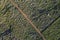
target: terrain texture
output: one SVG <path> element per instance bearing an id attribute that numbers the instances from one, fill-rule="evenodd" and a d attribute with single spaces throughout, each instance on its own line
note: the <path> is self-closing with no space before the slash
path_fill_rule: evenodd
<path id="1" fill-rule="evenodd" d="M 0 40 L 44 40 L 43 38 L 45 38 L 45 40 L 55 40 L 60 40 L 60 0 L 0 0 Z"/>

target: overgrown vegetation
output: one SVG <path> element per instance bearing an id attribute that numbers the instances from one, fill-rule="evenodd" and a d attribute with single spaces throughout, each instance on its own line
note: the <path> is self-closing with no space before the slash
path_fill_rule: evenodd
<path id="1" fill-rule="evenodd" d="M 37 27 L 40 31 L 41 29 L 42 34 L 45 36 L 46 40 L 60 40 L 60 0 L 14 0 L 14 1 L 19 7 L 20 8 L 24 11 L 23 12 L 27 14 L 28 16 L 36 26 L 36 29 Z M 6 40 L 42 40 L 41 36 L 39 36 L 39 35 L 34 29 L 33 27 L 32 29 L 32 25 L 24 18 L 22 14 L 20 14 L 18 10 L 16 10 L 18 9 L 14 7 L 9 0 L 0 0 L 0 36 L 1 36 L 2 32 L 4 35 L 4 32 L 10 28 L 11 25 L 12 29 L 12 33 L 11 31 L 10 34 L 4 36 L 0 37 L 0 38 L 0 40 L 3 40 L 1 39 Z"/>

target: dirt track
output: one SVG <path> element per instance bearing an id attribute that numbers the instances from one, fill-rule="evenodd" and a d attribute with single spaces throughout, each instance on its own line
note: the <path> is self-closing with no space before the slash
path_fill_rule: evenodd
<path id="1" fill-rule="evenodd" d="M 25 18 L 32 26 L 36 31 L 43 39 L 44 40 L 46 40 L 42 33 L 41 34 L 40 29 L 39 31 L 36 27 L 28 17 L 18 6 L 17 4 L 12 1 L 14 0 L 10 0 L 10 1 L 13 5 L 14 6 L 15 6 L 18 10 Z"/>

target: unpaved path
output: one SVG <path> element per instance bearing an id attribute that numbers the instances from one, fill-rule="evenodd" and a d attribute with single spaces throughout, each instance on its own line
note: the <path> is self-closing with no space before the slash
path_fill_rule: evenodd
<path id="1" fill-rule="evenodd" d="M 28 17 L 18 6 L 15 2 L 12 1 L 14 0 L 10 0 L 10 1 L 13 5 L 14 6 L 18 9 L 18 10 L 25 18 L 32 26 L 36 31 L 38 34 L 39 32 L 39 35 L 44 39 L 42 40 L 46 40 L 42 33 L 41 34 L 40 29 L 39 31 L 36 27 Z"/>

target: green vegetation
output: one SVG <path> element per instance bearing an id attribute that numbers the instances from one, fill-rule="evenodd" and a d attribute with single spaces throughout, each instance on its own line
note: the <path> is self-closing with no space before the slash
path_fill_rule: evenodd
<path id="1" fill-rule="evenodd" d="M 54 22 L 50 27 L 43 32 L 43 33 L 45 36 L 47 40 L 58 40 L 60 37 L 60 18 Z"/>
<path id="2" fill-rule="evenodd" d="M 60 17 L 59 17 L 56 21 L 55 19 L 59 16 L 60 16 L 60 4 L 60 0 L 14 0 L 15 3 L 19 5 L 19 8 L 21 8 L 25 14 L 29 15 L 28 16 L 36 26 L 36 28 L 37 28 L 42 31 L 43 30 L 44 30 L 44 31 L 41 33 L 45 36 L 46 40 L 59 40 L 60 38 Z M 10 26 L 11 26 L 13 30 L 12 31 L 11 33 L 5 36 L 4 37 L 3 35 L 3 40 L 11 40 L 9 39 L 16 40 L 42 40 L 41 36 L 39 36 L 39 35 L 34 29 L 33 27 L 32 29 L 32 25 L 24 18 L 22 14 L 20 14 L 18 10 L 16 9 L 18 8 L 16 8 L 11 4 L 9 0 L 0 0 L 0 35 L 1 36 L 1 34 L 2 33 L 6 30 L 10 28 Z M 0 39 L 1 40 L 2 37 L 1 37 L 0 36 Z M 43 29 L 47 28 L 46 30 Z M 52 25 L 49 25 L 50 24 Z"/>

